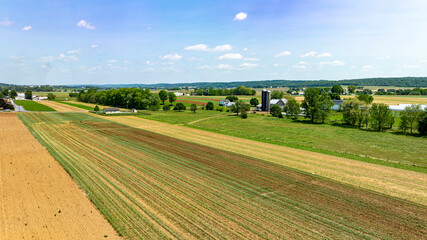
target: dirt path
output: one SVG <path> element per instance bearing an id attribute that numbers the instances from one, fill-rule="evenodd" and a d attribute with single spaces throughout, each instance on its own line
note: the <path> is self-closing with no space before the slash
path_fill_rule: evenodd
<path id="1" fill-rule="evenodd" d="M 0 239 L 118 239 L 117 234 L 107 221 L 78 187 L 73 180 L 60 165 L 34 137 L 14 113 L 0 113 L 0 136 L 1 140 L 0 148 Z"/>
<path id="2" fill-rule="evenodd" d="M 224 117 L 223 115 L 219 116 L 216 116 L 208 117 L 200 119 L 187 123 L 188 124 L 190 125 L 195 123 L 209 119 L 215 118 Z"/>
<path id="3" fill-rule="evenodd" d="M 77 107 L 76 107 L 65 104 L 60 103 L 52 101 L 39 101 L 39 103 L 45 105 L 54 109 L 57 111 L 62 112 L 86 112 L 88 111 Z"/>
<path id="4" fill-rule="evenodd" d="M 288 167 L 302 171 L 325 177 L 344 183 L 382 193 L 388 195 L 427 205 L 427 174 L 394 168 L 338 157 L 271 144 L 245 139 L 214 133 L 201 130 L 154 121 L 131 116 L 118 117 L 109 117 L 108 120 L 117 122 L 125 125 L 147 130 L 168 136 L 240 154 L 249 156 L 279 164 Z"/>

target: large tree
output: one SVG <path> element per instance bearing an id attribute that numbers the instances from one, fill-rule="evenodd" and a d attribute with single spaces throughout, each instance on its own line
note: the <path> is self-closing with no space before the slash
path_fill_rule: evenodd
<path id="1" fill-rule="evenodd" d="M 169 100 L 170 104 L 173 104 L 177 99 L 176 95 L 172 92 L 169 92 L 168 95 Z"/>
<path id="2" fill-rule="evenodd" d="M 174 108 L 173 110 L 179 110 L 177 111 L 186 110 L 186 108 L 184 104 L 182 103 L 177 103 Z"/>
<path id="3" fill-rule="evenodd" d="M 195 104 L 191 104 L 190 109 L 192 111 L 195 113 L 196 113 L 197 107 L 197 105 Z"/>
<path id="4" fill-rule="evenodd" d="M 422 114 L 422 115 L 419 120 L 418 123 L 418 130 L 421 135 L 427 135 L 427 107 Z"/>
<path id="5" fill-rule="evenodd" d="M 32 91 L 30 90 L 26 90 L 25 93 L 25 99 L 32 100 Z"/>
<path id="6" fill-rule="evenodd" d="M 305 98 L 302 103 L 302 106 L 305 110 L 305 115 L 313 122 L 320 122 L 324 123 L 326 119 L 327 119 L 331 112 L 331 108 L 334 104 L 331 99 L 329 95 L 323 89 L 315 88 L 308 88 L 304 90 Z"/>
<path id="7" fill-rule="evenodd" d="M 250 100 L 250 104 L 255 107 L 259 104 L 259 100 L 256 98 L 251 98 Z"/>
<path id="8" fill-rule="evenodd" d="M 284 96 L 284 92 L 276 90 L 275 90 L 271 92 L 271 99 L 282 99 Z"/>
<path id="9" fill-rule="evenodd" d="M 408 106 L 403 110 L 405 111 L 400 112 L 401 119 L 401 123 L 400 128 L 404 133 L 408 129 L 410 129 L 410 133 L 412 134 L 414 129 L 417 129 L 416 125 L 417 125 L 422 116 L 423 112 L 423 111 L 420 105 L 416 105 L 415 104 Z"/>
<path id="10" fill-rule="evenodd" d="M 245 102 L 241 100 L 237 100 L 231 107 L 231 112 L 236 113 L 238 116 L 240 112 L 241 113 L 251 110 L 250 109 L 250 105 L 245 103 Z"/>
<path id="11" fill-rule="evenodd" d="M 336 94 L 340 95 L 344 93 L 344 88 L 343 90 L 342 86 L 338 85 L 333 85 L 332 89 L 331 87 L 331 92 L 334 93 L 338 93 Z"/>
<path id="12" fill-rule="evenodd" d="M 393 112 L 389 109 L 388 105 L 383 103 L 374 103 L 371 108 L 370 111 L 370 116 L 371 124 L 373 128 L 379 130 L 377 131 L 381 131 L 393 125 L 394 121 L 394 116 Z"/>
<path id="13" fill-rule="evenodd" d="M 298 116 L 300 113 L 301 112 L 300 105 L 296 99 L 294 98 L 292 98 L 288 100 L 285 105 L 284 110 L 287 114 L 287 116 L 291 116 L 295 119 L 299 117 Z"/>
<path id="14" fill-rule="evenodd" d="M 206 106 L 206 110 L 213 110 L 214 108 L 214 104 L 212 102 L 208 102 Z"/>
<path id="15" fill-rule="evenodd" d="M 351 85 L 346 88 L 348 88 L 348 92 L 351 94 L 354 94 L 356 89 L 356 86 L 353 86 Z"/>
<path id="16" fill-rule="evenodd" d="M 168 100 L 168 92 L 164 90 L 160 90 L 159 94 L 158 92 L 159 96 L 160 100 L 161 100 L 163 105 L 164 105 L 165 101 Z"/>
<path id="17" fill-rule="evenodd" d="M 17 93 L 15 89 L 13 89 L 9 92 L 9 96 L 11 99 L 15 99 L 15 98 L 17 95 Z"/>
<path id="18" fill-rule="evenodd" d="M 48 93 L 48 100 L 54 101 L 56 97 L 57 96 L 52 93 Z"/>
<path id="19" fill-rule="evenodd" d="M 356 97 L 358 98 L 358 99 L 367 103 L 367 104 L 371 104 L 372 103 L 374 99 L 373 96 L 366 94 L 362 94 Z"/>
<path id="20" fill-rule="evenodd" d="M 270 107 L 270 114 L 275 117 L 281 117 L 281 115 L 282 115 L 280 106 L 276 105 L 274 105 Z"/>
<path id="21" fill-rule="evenodd" d="M 152 95 L 148 98 L 150 110 L 155 111 L 160 109 L 160 100 L 158 96 L 154 94 Z"/>

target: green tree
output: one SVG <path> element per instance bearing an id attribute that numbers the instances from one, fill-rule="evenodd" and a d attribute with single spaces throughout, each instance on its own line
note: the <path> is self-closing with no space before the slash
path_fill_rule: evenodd
<path id="1" fill-rule="evenodd" d="M 9 92 L 9 96 L 11 99 L 15 99 L 15 98 L 17 95 L 17 93 L 15 89 L 13 89 Z"/>
<path id="2" fill-rule="evenodd" d="M 238 100 L 238 97 L 236 96 L 230 96 L 232 95 L 228 96 L 225 98 L 232 102 L 234 102 Z"/>
<path id="3" fill-rule="evenodd" d="M 354 126 L 358 123 L 359 117 L 360 106 L 364 104 L 365 103 L 361 101 L 353 98 L 354 99 L 350 99 L 343 101 L 343 103 L 341 106 L 341 110 L 343 114 L 343 119 L 346 124 Z"/>
<path id="4" fill-rule="evenodd" d="M 172 92 L 169 92 L 168 95 L 169 100 L 170 104 L 173 104 L 177 99 L 176 95 Z"/>
<path id="5" fill-rule="evenodd" d="M 356 86 L 353 86 L 351 85 L 346 88 L 348 88 L 348 92 L 351 94 L 354 94 L 356 89 Z"/>
<path id="6" fill-rule="evenodd" d="M 273 90 L 271 93 L 271 99 L 282 99 L 284 96 L 284 92 L 276 90 Z"/>
<path id="7" fill-rule="evenodd" d="M 97 104 L 94 108 L 95 113 L 96 112 L 100 111 L 100 109 L 98 105 Z"/>
<path id="8" fill-rule="evenodd" d="M 206 106 L 206 110 L 213 110 L 214 108 L 214 104 L 212 102 L 208 102 Z"/>
<path id="9" fill-rule="evenodd" d="M 32 91 L 30 90 L 26 90 L 25 93 L 25 99 L 33 100 L 32 99 Z"/>
<path id="10" fill-rule="evenodd" d="M 256 98 L 251 98 L 250 100 L 250 104 L 255 107 L 259 104 L 259 100 Z"/>
<path id="11" fill-rule="evenodd" d="M 418 122 L 418 130 L 419 134 L 424 135 L 422 136 L 427 135 L 427 107 L 423 112 L 421 117 L 420 118 Z"/>
<path id="12" fill-rule="evenodd" d="M 167 104 L 163 106 L 163 110 L 167 112 L 168 111 L 170 110 L 170 106 Z"/>
<path id="13" fill-rule="evenodd" d="M 191 104 L 190 109 L 192 111 L 195 113 L 196 113 L 197 107 L 197 105 L 195 104 Z"/>
<path id="14" fill-rule="evenodd" d="M 5 89 L 2 89 L 2 92 L 3 96 L 8 96 L 9 94 L 9 90 L 7 88 L 3 88 Z"/>
<path id="15" fill-rule="evenodd" d="M 410 129 L 410 133 L 412 134 L 414 129 L 417 129 L 417 125 L 422 116 L 423 112 L 420 105 L 416 105 L 414 104 L 410 106 L 408 106 L 403 110 L 405 111 L 400 112 L 401 119 L 401 123 L 400 128 L 404 133 L 408 129 Z"/>
<path id="16" fill-rule="evenodd" d="M 149 106 L 150 110 L 155 111 L 160 109 L 160 98 L 158 97 L 159 96 L 154 94 L 152 95 L 148 98 L 149 104 Z"/>
<path id="17" fill-rule="evenodd" d="M 5 96 L 0 90 L 0 98 L 5 98 Z"/>
<path id="18" fill-rule="evenodd" d="M 300 113 L 301 112 L 300 105 L 296 99 L 294 98 L 290 98 L 286 103 L 284 109 L 284 110 L 287 114 L 287 115 L 291 116 L 295 119 L 299 117 L 298 116 Z"/>
<path id="19" fill-rule="evenodd" d="M 56 97 L 57 96 L 52 93 L 48 93 L 48 97 L 47 95 L 48 99 L 49 100 L 54 101 Z"/>
<path id="20" fill-rule="evenodd" d="M 371 108 L 370 111 L 370 116 L 371 124 L 373 128 L 379 130 L 377 131 L 381 131 L 393 125 L 394 121 L 394 116 L 391 110 L 389 109 L 387 104 L 381 103 L 374 103 Z"/>
<path id="21" fill-rule="evenodd" d="M 161 90 L 159 93 L 159 97 L 162 102 L 163 106 L 165 102 L 167 99 L 168 101 L 168 92 L 164 90 Z"/>
<path id="22" fill-rule="evenodd" d="M 186 110 L 186 108 L 184 104 L 182 103 L 177 103 L 174 108 L 173 110 L 179 110 L 177 111 Z"/>
<path id="23" fill-rule="evenodd" d="M 331 113 L 331 107 L 334 105 L 329 95 L 324 90 L 316 88 L 308 88 L 304 90 L 305 96 L 301 106 L 305 109 L 305 115 L 313 122 L 317 122 L 319 121 L 323 123 Z"/>
<path id="24" fill-rule="evenodd" d="M 336 94 L 340 95 L 344 93 L 344 88 L 343 90 L 342 86 L 338 85 L 333 85 L 332 89 L 331 87 L 331 92 L 334 93 L 338 93 Z"/>
<path id="25" fill-rule="evenodd" d="M 237 100 L 231 107 L 231 112 L 236 113 L 238 116 L 240 112 L 241 113 L 251 110 L 250 109 L 250 105 L 245 103 L 245 102 L 241 100 Z"/>
<path id="26" fill-rule="evenodd" d="M 367 104 L 371 104 L 372 103 L 374 99 L 373 96 L 366 94 L 362 94 L 356 97 L 361 101 L 363 101 L 367 103 Z"/>
<path id="27" fill-rule="evenodd" d="M 242 114 L 240 115 L 242 119 L 246 119 L 248 116 L 247 112 L 242 112 Z"/>
<path id="28" fill-rule="evenodd" d="M 276 105 L 274 105 L 270 107 L 270 114 L 275 117 L 280 117 L 278 116 L 282 115 L 280 106 Z"/>

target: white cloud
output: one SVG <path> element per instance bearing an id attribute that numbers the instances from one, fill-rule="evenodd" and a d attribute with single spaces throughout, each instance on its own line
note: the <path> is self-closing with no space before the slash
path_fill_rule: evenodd
<path id="1" fill-rule="evenodd" d="M 275 67 L 285 66 L 287 64 L 283 63 L 276 63 L 272 65 Z"/>
<path id="2" fill-rule="evenodd" d="M 93 44 L 89 46 L 92 48 L 97 48 L 99 46 L 95 44 Z"/>
<path id="3" fill-rule="evenodd" d="M 8 26 L 12 24 L 12 22 L 7 18 L 6 18 L 2 21 L 0 21 L 0 25 L 4 26 Z"/>
<path id="4" fill-rule="evenodd" d="M 260 59 L 255 57 L 252 57 L 248 58 L 244 58 L 245 61 L 259 61 Z"/>
<path id="5" fill-rule="evenodd" d="M 418 65 L 402 65 L 401 68 L 406 69 L 416 69 L 422 67 Z"/>
<path id="6" fill-rule="evenodd" d="M 221 64 L 217 65 L 217 68 L 220 69 L 232 69 L 234 68 L 230 65 L 226 64 Z"/>
<path id="7" fill-rule="evenodd" d="M 32 26 L 26 26 L 21 29 L 23 31 L 28 31 L 32 29 Z"/>
<path id="8" fill-rule="evenodd" d="M 332 56 L 330 53 L 326 52 L 323 53 L 319 54 L 318 53 L 317 58 L 329 57 L 333 57 Z"/>
<path id="9" fill-rule="evenodd" d="M 51 62 L 55 60 L 55 57 L 53 56 L 42 56 L 35 61 L 37 62 Z"/>
<path id="10" fill-rule="evenodd" d="M 66 52 L 69 54 L 80 54 L 81 53 L 81 49 L 76 49 L 72 50 Z"/>
<path id="11" fill-rule="evenodd" d="M 175 60 L 178 60 L 182 59 L 182 56 L 177 54 L 171 54 L 163 56 L 162 56 L 159 58 L 167 60 L 173 60 L 171 61 Z"/>
<path id="12" fill-rule="evenodd" d="M 233 69 L 233 66 L 226 64 L 220 64 L 216 66 L 203 65 L 198 67 L 200 69 L 216 69 L 225 70 L 229 70 Z"/>
<path id="13" fill-rule="evenodd" d="M 231 59 L 235 60 L 237 59 L 241 59 L 244 57 L 241 54 L 237 53 L 227 53 L 229 54 L 225 54 L 217 58 L 221 60 L 226 59 Z"/>
<path id="14" fill-rule="evenodd" d="M 239 66 L 244 67 L 250 68 L 260 66 L 258 64 L 250 63 L 243 63 Z"/>
<path id="15" fill-rule="evenodd" d="M 40 68 L 48 68 L 50 66 L 46 65 L 41 65 Z"/>
<path id="16" fill-rule="evenodd" d="M 382 57 L 377 57 L 378 60 L 385 60 L 390 59 L 390 56 L 380 56 Z"/>
<path id="17" fill-rule="evenodd" d="M 91 30 L 95 30 L 95 27 L 91 25 L 91 24 L 84 20 L 80 20 L 77 24 L 78 27 L 83 27 Z"/>
<path id="18" fill-rule="evenodd" d="M 301 55 L 302 58 L 307 57 L 315 56 L 316 54 L 316 52 L 315 51 L 311 51 L 305 54 Z"/>
<path id="19" fill-rule="evenodd" d="M 74 62 L 79 61 L 79 58 L 76 56 L 75 55 L 67 56 L 63 54 L 60 54 L 57 59 L 60 60 L 70 62 Z"/>
<path id="20" fill-rule="evenodd" d="M 336 60 L 332 61 L 328 61 L 320 62 L 321 67 L 322 66 L 324 65 L 337 66 L 342 66 L 346 63 L 343 61 Z"/>
<path id="21" fill-rule="evenodd" d="M 420 58 L 419 63 L 427 63 L 427 59 L 421 59 Z"/>
<path id="22" fill-rule="evenodd" d="M 213 52 L 228 51 L 232 50 L 232 46 L 228 44 L 220 45 L 219 45 L 214 48 L 210 48 L 205 44 L 199 44 L 190 46 L 184 48 L 184 50 L 191 51 L 200 51 Z"/>
<path id="23" fill-rule="evenodd" d="M 246 51 L 244 52 L 248 51 L 248 48 L 244 48 L 243 51 Z"/>
<path id="24" fill-rule="evenodd" d="M 234 19 L 235 20 L 241 21 L 247 18 L 247 13 L 241 12 L 237 14 L 236 15 Z"/>
<path id="25" fill-rule="evenodd" d="M 290 51 L 285 51 L 281 52 L 275 55 L 275 57 L 277 57 L 288 56 L 292 54 Z"/>
<path id="26" fill-rule="evenodd" d="M 105 61 L 108 63 L 114 63 L 118 62 L 114 59 L 110 59 L 110 60 Z"/>
<path id="27" fill-rule="evenodd" d="M 374 69 L 375 69 L 375 67 L 371 65 L 365 65 L 361 67 L 361 71 L 370 71 Z"/>
<path id="28" fill-rule="evenodd" d="M 296 65 L 294 65 L 291 67 L 298 70 L 305 70 L 307 68 L 306 64 L 307 66 L 307 62 L 303 61 L 298 62 Z"/>

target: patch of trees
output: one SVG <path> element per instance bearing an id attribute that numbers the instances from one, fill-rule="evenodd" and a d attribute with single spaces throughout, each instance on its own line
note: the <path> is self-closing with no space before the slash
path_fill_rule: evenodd
<path id="1" fill-rule="evenodd" d="M 14 110 L 14 106 L 6 99 L 4 98 L 0 98 L 0 109 L 7 109 Z"/>
<path id="2" fill-rule="evenodd" d="M 218 96 L 237 95 L 255 95 L 256 91 L 250 88 L 248 88 L 244 86 L 240 86 L 232 89 L 222 88 L 198 88 L 194 89 L 194 93 L 195 95 L 208 96 Z"/>
<path id="3" fill-rule="evenodd" d="M 52 93 L 48 93 L 48 97 L 47 95 L 48 99 L 49 100 L 54 101 L 56 97 L 57 96 Z"/>
<path id="4" fill-rule="evenodd" d="M 147 109 L 152 109 L 156 110 L 160 108 L 160 99 L 158 96 L 150 98 L 152 96 L 154 96 L 148 89 L 144 90 L 136 88 L 122 88 L 118 89 L 115 89 L 100 91 L 93 89 L 88 89 L 87 91 L 81 90 L 78 95 L 78 100 L 82 102 L 92 103 L 97 104 L 118 107 L 124 108 Z"/>
<path id="5" fill-rule="evenodd" d="M 186 108 L 184 104 L 182 103 L 177 103 L 174 108 L 173 110 L 179 110 L 177 111 L 186 110 Z"/>
<path id="6" fill-rule="evenodd" d="M 325 90 L 321 88 L 306 88 L 304 94 L 305 92 L 305 98 L 303 101 L 301 106 L 305 109 L 304 114 L 308 118 L 313 122 L 319 122 L 324 123 L 327 119 L 332 111 L 331 108 L 334 105 L 329 94 L 327 94 Z"/>
<path id="7" fill-rule="evenodd" d="M 30 90 L 26 90 L 25 93 L 25 99 L 30 100 L 32 100 L 32 91 Z"/>
<path id="8" fill-rule="evenodd" d="M 246 117 L 241 116 L 244 118 L 248 117 L 247 116 L 247 111 L 251 110 L 250 109 L 250 104 L 248 104 L 241 100 L 237 100 L 231 107 L 231 112 L 236 113 L 238 117 L 239 113 L 243 115 L 244 113 Z"/>

